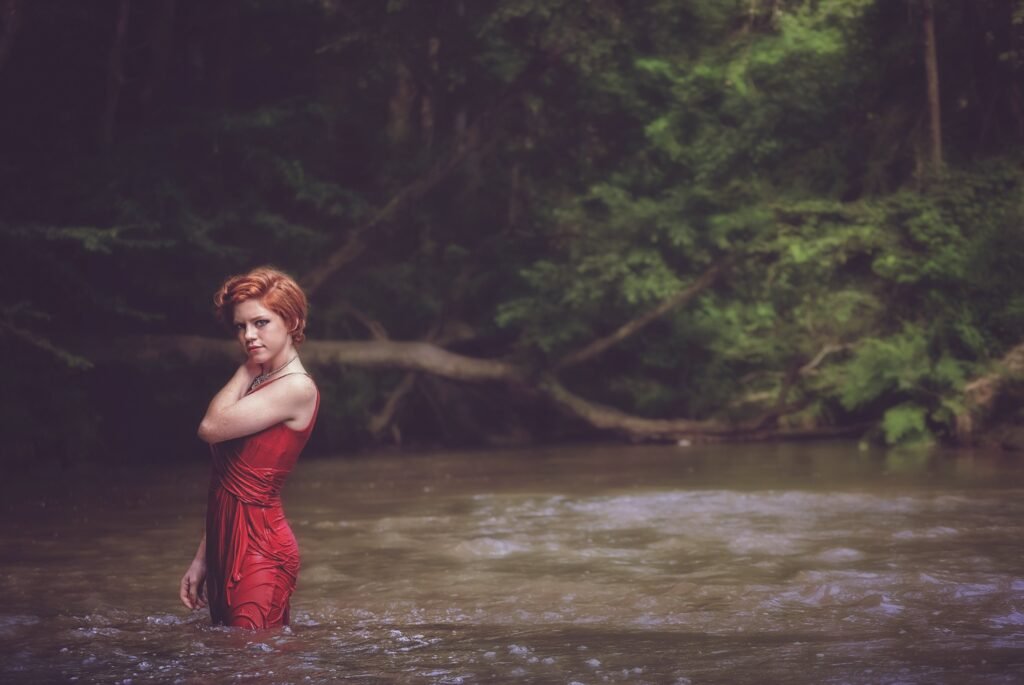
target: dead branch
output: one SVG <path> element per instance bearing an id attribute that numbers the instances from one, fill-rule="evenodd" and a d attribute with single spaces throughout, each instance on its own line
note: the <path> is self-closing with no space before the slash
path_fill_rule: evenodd
<path id="1" fill-rule="evenodd" d="M 340 306 L 341 309 L 361 323 L 368 331 L 374 340 L 389 340 L 387 332 L 379 321 L 372 319 L 360 310 L 347 302 L 343 302 Z"/>
<path id="2" fill-rule="evenodd" d="M 830 343 L 823 346 L 821 350 L 816 354 L 814 358 L 799 368 L 798 375 L 806 375 L 816 371 L 818 367 L 829 355 L 849 349 L 852 345 L 843 343 Z"/>
<path id="3" fill-rule="evenodd" d="M 495 139 L 485 137 L 481 133 L 495 115 L 505 109 L 518 92 L 547 68 L 550 60 L 538 58 L 520 74 L 490 106 L 449 146 L 447 155 L 439 160 L 422 176 L 402 188 L 382 207 L 373 213 L 367 220 L 351 229 L 343 245 L 328 255 L 323 262 L 308 272 L 300 281 L 308 295 L 312 296 L 328 278 L 354 259 L 365 249 L 364 237 L 375 228 L 391 220 L 400 212 L 427 194 L 457 170 L 471 153 L 476 153 L 493 143 Z"/>
<path id="4" fill-rule="evenodd" d="M 424 372 L 457 381 L 517 383 L 524 382 L 524 376 L 519 368 L 505 361 L 473 358 L 449 352 L 438 346 L 427 342 L 371 341 L 311 341 L 303 342 L 300 348 L 303 361 L 315 365 L 327 365 L 338 364 L 372 368 L 392 368 Z M 196 362 L 217 359 L 235 359 L 242 362 L 242 354 L 236 342 L 196 336 L 142 336 L 124 339 L 113 344 L 101 346 L 91 351 L 90 358 L 102 361 L 118 359 L 119 355 L 144 361 L 158 359 L 167 354 L 178 354 L 190 361 Z"/>
<path id="5" fill-rule="evenodd" d="M 400 211 L 422 197 L 450 175 L 459 165 L 465 156 L 464 151 L 456 148 L 453 153 L 433 166 L 427 173 L 406 186 L 396 193 L 386 205 L 378 210 L 367 220 L 350 230 L 344 244 L 332 253 L 320 264 L 300 279 L 304 289 L 310 297 L 320 288 L 327 279 L 357 257 L 365 250 L 364 237 L 373 229 L 391 219 Z"/>
<path id="6" fill-rule="evenodd" d="M 644 314 L 628 322 L 609 335 L 594 341 L 582 348 L 566 355 L 555 364 L 555 370 L 559 370 L 588 361 L 598 356 L 672 310 L 688 302 L 712 285 L 727 266 L 724 261 L 709 268 L 691 285 L 675 294 Z"/>
<path id="7" fill-rule="evenodd" d="M 966 385 L 963 392 L 965 407 L 956 417 L 956 431 L 958 441 L 966 445 L 973 444 L 977 434 L 992 411 L 999 397 L 1009 383 L 1024 376 L 1024 343 L 1020 343 L 1007 352 L 992 372 L 973 380 Z"/>
<path id="8" fill-rule="evenodd" d="M 361 341 L 306 341 L 301 348 L 303 360 L 312 365 L 345 364 L 364 367 L 397 368 L 463 382 L 495 382 L 520 389 L 551 403 L 564 413 L 583 421 L 596 429 L 627 437 L 635 441 L 696 441 L 759 440 L 822 437 L 857 432 L 861 427 L 848 427 L 790 431 L 764 427 L 760 421 L 746 424 L 730 424 L 711 420 L 697 421 L 686 419 L 654 419 L 637 416 L 578 397 L 552 377 L 534 379 L 522 369 L 505 361 L 473 358 L 453 353 L 427 342 Z M 99 358 L 120 359 L 128 357 L 143 360 L 161 358 L 170 353 L 176 353 L 194 361 L 221 358 L 241 359 L 237 343 L 194 336 L 148 336 L 101 347 L 95 351 Z"/>
<path id="9" fill-rule="evenodd" d="M 699 434 L 711 436 L 729 434 L 733 430 L 724 425 L 709 421 L 703 422 L 684 419 L 653 419 L 634 416 L 613 408 L 586 400 L 574 394 L 553 378 L 547 378 L 538 383 L 537 390 L 565 412 L 580 419 L 596 428 L 639 438 L 654 440 L 672 440 Z"/>
<path id="10" fill-rule="evenodd" d="M 393 389 L 383 407 L 370 418 L 367 427 L 372 437 L 376 439 L 390 426 L 402 401 L 415 387 L 418 374 L 414 372 L 407 372 L 397 386 Z"/>

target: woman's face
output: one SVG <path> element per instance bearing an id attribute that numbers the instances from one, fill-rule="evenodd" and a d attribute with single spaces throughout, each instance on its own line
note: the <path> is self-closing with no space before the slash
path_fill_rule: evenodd
<path id="1" fill-rule="evenodd" d="M 251 299 L 235 305 L 233 313 L 233 320 L 237 338 L 251 361 L 260 364 L 266 364 L 286 354 L 292 349 L 292 340 L 285 321 L 281 316 L 264 306 L 259 300 Z"/>

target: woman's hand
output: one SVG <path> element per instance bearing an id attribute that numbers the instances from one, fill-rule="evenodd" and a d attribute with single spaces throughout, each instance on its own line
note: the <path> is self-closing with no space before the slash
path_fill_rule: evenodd
<path id="1" fill-rule="evenodd" d="M 186 607 L 194 610 L 206 607 L 208 603 L 205 583 L 207 570 L 205 559 L 195 558 L 182 578 L 180 585 L 180 598 Z"/>
<path id="2" fill-rule="evenodd" d="M 246 389 L 253 379 L 262 372 L 262 364 L 256 362 L 251 359 L 247 359 L 244 363 L 241 364 L 238 370 L 236 370 L 236 374 L 240 375 L 244 382 Z"/>
<path id="3" fill-rule="evenodd" d="M 234 401 L 229 401 L 221 391 L 211 403 L 197 431 L 199 439 L 212 444 L 251 435 L 274 425 L 295 420 L 292 428 L 298 430 L 307 425 L 315 406 L 317 395 L 316 385 L 306 375 L 297 373 L 280 377 L 275 382 L 266 384 L 260 391 L 246 395 Z"/>

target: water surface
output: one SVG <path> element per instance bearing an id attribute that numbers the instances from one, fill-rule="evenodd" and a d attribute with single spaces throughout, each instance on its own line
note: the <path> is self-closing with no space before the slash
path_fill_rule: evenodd
<path id="1" fill-rule="evenodd" d="M 289 629 L 256 633 L 211 627 L 205 612 L 189 613 L 177 600 L 177 585 L 200 537 L 207 473 L 198 458 L 176 466 L 71 470 L 62 474 L 8 479 L 3 485 L 0 569 L 0 682 L 214 683 L 765 683 L 1012 683 L 1024 681 L 1024 473 L 1019 461 L 985 453 L 859 452 L 847 443 L 690 447 L 593 446 L 301 461 L 285 491 L 285 508 L 299 541 L 303 561 Z"/>

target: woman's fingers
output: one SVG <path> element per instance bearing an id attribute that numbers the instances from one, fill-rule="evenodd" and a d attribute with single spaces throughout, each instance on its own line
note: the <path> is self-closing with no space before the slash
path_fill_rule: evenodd
<path id="1" fill-rule="evenodd" d="M 191 597 L 191 583 L 188 575 L 186 572 L 181 581 L 179 595 L 181 600 L 185 606 L 191 609 L 195 609 L 194 602 Z"/>
<path id="2" fill-rule="evenodd" d="M 187 572 L 181 580 L 179 596 L 183 604 L 187 607 L 194 610 L 204 608 L 208 606 L 208 599 L 206 591 L 205 578 L 195 578 L 191 572 Z"/>
<path id="3" fill-rule="evenodd" d="M 204 583 L 200 582 L 193 585 L 194 591 L 192 597 L 194 604 L 194 608 L 203 608 L 206 606 L 205 587 Z"/>

